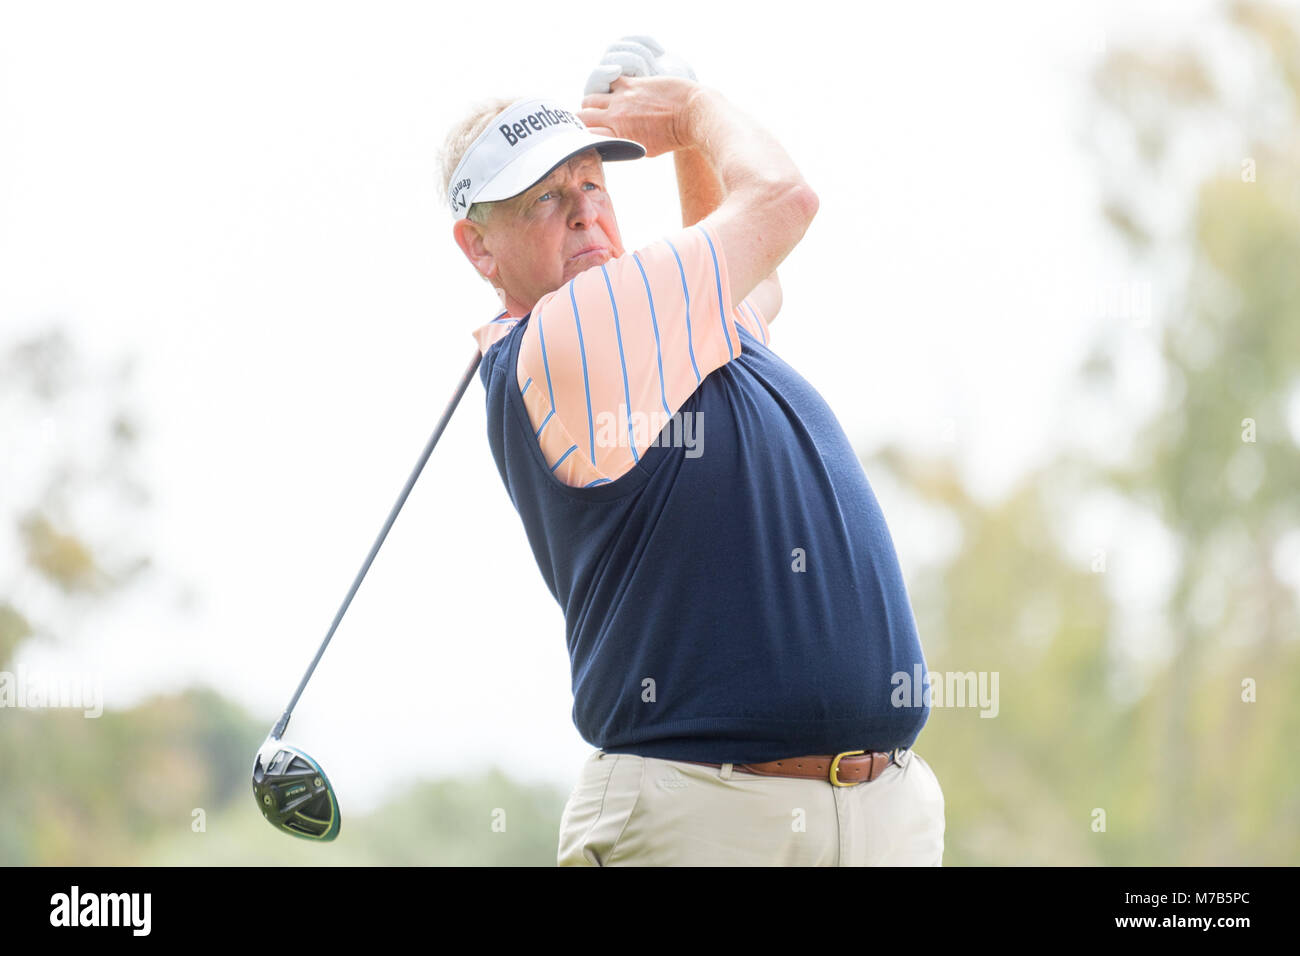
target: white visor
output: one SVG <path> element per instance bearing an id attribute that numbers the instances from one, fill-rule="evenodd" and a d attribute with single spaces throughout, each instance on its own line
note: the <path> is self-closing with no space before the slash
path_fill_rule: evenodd
<path id="1" fill-rule="evenodd" d="M 453 216 L 458 219 L 465 218 L 470 207 L 477 202 L 495 202 L 516 196 L 537 183 L 567 159 L 595 147 L 604 161 L 639 159 L 645 155 L 644 147 L 630 140 L 598 136 L 590 132 L 575 114 L 539 99 L 517 101 L 498 114 L 466 151 L 451 180 L 448 197 Z"/>

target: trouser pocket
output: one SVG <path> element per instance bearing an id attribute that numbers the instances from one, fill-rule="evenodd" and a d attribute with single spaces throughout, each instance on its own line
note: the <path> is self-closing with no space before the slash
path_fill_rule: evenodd
<path id="1" fill-rule="evenodd" d="M 925 833 L 929 850 L 924 865 L 942 866 L 946 825 L 946 812 L 944 795 L 936 774 L 927 762 L 917 754 L 913 753 L 912 758 L 917 764 L 914 772 L 921 773 L 920 787 L 921 797 L 918 801 L 918 808 L 921 812 L 923 829 Z"/>
<path id="2" fill-rule="evenodd" d="M 643 761 L 638 756 L 596 753 L 588 759 L 567 801 L 561 820 L 557 861 L 558 866 L 603 866 L 613 852 L 637 801 Z"/>

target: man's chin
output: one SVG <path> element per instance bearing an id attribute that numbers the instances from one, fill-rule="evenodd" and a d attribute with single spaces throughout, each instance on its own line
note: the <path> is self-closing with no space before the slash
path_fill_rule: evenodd
<path id="1" fill-rule="evenodd" d="M 588 253 L 584 253 L 568 260 L 564 272 L 564 278 L 566 282 L 574 276 L 591 268 L 605 264 L 614 258 L 613 253 L 606 249 L 599 249 Z"/>

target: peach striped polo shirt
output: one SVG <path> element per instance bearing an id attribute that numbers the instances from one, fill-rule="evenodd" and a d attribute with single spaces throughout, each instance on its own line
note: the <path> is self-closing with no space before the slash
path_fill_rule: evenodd
<path id="1" fill-rule="evenodd" d="M 732 306 L 725 255 L 713 227 L 707 220 L 582 273 L 536 302 L 519 348 L 517 384 L 539 445 L 555 476 L 568 486 L 583 487 L 614 481 L 633 468 L 669 420 L 709 374 L 743 352 L 735 324 L 739 323 L 766 346 L 769 340 L 768 322 L 749 298 Z M 473 332 L 482 354 L 524 318 L 502 313 Z"/>

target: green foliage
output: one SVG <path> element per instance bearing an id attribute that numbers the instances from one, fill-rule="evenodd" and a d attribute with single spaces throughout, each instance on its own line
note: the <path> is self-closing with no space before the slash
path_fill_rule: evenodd
<path id="1" fill-rule="evenodd" d="M 241 793 L 239 799 L 208 816 L 203 832 L 194 831 L 187 816 L 139 847 L 135 858 L 140 865 L 425 866 L 555 866 L 559 820 L 566 795 L 550 787 L 521 785 L 495 770 L 473 777 L 460 777 L 416 784 L 372 814 L 345 816 L 338 839 L 321 845 L 279 833 L 264 821 L 251 798 Z"/>
<path id="2" fill-rule="evenodd" d="M 7 667 L 12 658 L 13 652 L 21 641 L 29 637 L 34 633 L 31 625 L 23 615 L 11 604 L 0 599 L 0 669 Z"/>
<path id="3" fill-rule="evenodd" d="M 78 536 L 57 530 L 46 516 L 35 512 L 24 517 L 18 524 L 29 565 L 68 592 L 95 590 L 102 586 L 102 579 L 89 548 Z"/>
<path id="4" fill-rule="evenodd" d="M 1102 179 L 1119 184 L 1101 210 L 1120 238 L 1158 276 L 1174 243 L 1194 264 L 1186 290 L 1171 295 L 1159 349 L 1170 383 L 1165 402 L 1139 429 L 1134 460 L 1119 469 L 1063 458 L 1043 467 L 992 508 L 974 503 L 941 464 L 909 461 L 890 449 L 872 463 L 959 520 L 964 537 L 956 558 L 923 576 L 914 592 L 931 670 L 1000 670 L 1002 707 L 996 720 L 969 709 L 936 709 L 917 746 L 935 768 L 948 799 L 946 864 L 1293 865 L 1300 856 L 1300 772 L 1291 758 L 1300 728 L 1300 648 L 1296 592 L 1279 578 L 1273 549 L 1285 533 L 1300 530 L 1300 451 L 1287 426 L 1287 403 L 1300 378 L 1300 87 L 1300 35 L 1294 15 L 1270 6 L 1238 2 L 1229 12 L 1255 53 L 1263 86 L 1286 91 L 1287 124 L 1239 129 L 1242 172 L 1211 171 L 1183 202 L 1190 208 L 1190 232 L 1164 236 L 1148 208 L 1151 197 L 1173 188 L 1168 169 L 1186 162 L 1181 135 L 1198 124 L 1231 126 L 1234 120 L 1199 52 L 1116 50 L 1097 72 L 1096 98 L 1123 119 L 1150 178 L 1117 175 L 1103 164 Z M 1169 653 L 1127 694 L 1118 609 L 1101 585 L 1105 575 L 1071 565 L 1051 533 L 1072 501 L 1088 490 L 1111 492 L 1158 519 L 1180 545 L 1180 565 L 1163 615 L 1173 639 Z M 1104 346 L 1091 354 L 1079 372 L 1083 387 L 1110 388 L 1116 363 Z M 1096 809 L 1105 811 L 1105 832 L 1091 829 Z M 1253 680 L 1258 699 L 1247 702 L 1245 688 Z"/>
<path id="5" fill-rule="evenodd" d="M 213 690 L 195 687 L 180 694 L 156 698 L 126 712 L 88 719 L 75 711 L 14 709 L 0 719 L 0 767 L 5 768 L 5 786 L 0 789 L 0 865 L 554 865 L 559 821 L 565 795 L 550 787 L 520 785 L 496 770 L 476 777 L 415 784 L 375 813 L 348 817 L 338 840 L 328 845 L 313 844 L 274 831 L 259 814 L 248 784 L 252 758 L 267 729 Z M 195 809 L 203 810 L 202 829 L 195 829 Z"/>

